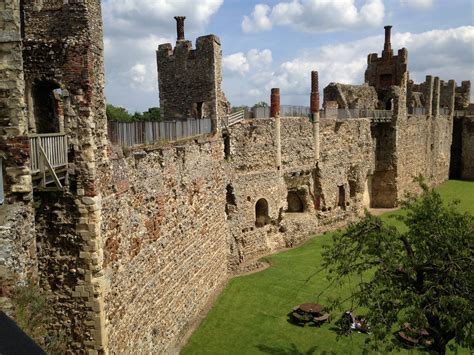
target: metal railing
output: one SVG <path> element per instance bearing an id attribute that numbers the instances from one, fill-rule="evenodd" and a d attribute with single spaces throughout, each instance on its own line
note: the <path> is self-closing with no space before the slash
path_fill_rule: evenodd
<path id="1" fill-rule="evenodd" d="M 306 106 L 284 105 L 280 105 L 280 117 L 310 117 L 310 107 Z M 264 107 L 256 107 L 252 109 L 253 118 L 270 118 L 270 107 L 266 106 Z"/>
<path id="2" fill-rule="evenodd" d="M 45 165 L 49 164 L 51 168 L 55 170 L 67 167 L 68 162 L 67 155 L 68 150 L 66 134 L 58 133 L 54 133 L 52 134 L 33 134 L 29 135 L 30 145 L 31 173 L 35 174 L 46 169 Z"/>
<path id="3" fill-rule="evenodd" d="M 327 109 L 320 112 L 320 117 L 324 119 L 334 119 L 343 120 L 347 119 L 368 118 L 373 121 L 380 122 L 384 122 L 392 120 L 393 111 L 389 110 L 379 110 L 357 109 Z"/>
<path id="4" fill-rule="evenodd" d="M 190 119 L 179 121 L 148 122 L 124 122 L 108 121 L 108 131 L 109 139 L 112 144 L 131 147 L 137 145 L 150 144 L 162 141 L 170 142 L 185 138 L 211 133 L 212 131 L 212 123 L 210 118 L 205 118 L 201 119 Z"/>
<path id="5" fill-rule="evenodd" d="M 222 127 L 226 129 L 227 128 L 244 120 L 245 114 L 244 110 L 242 110 L 233 113 L 222 118 Z"/>
<path id="6" fill-rule="evenodd" d="M 415 115 L 425 115 L 426 113 L 426 109 L 423 107 L 418 107 L 414 108 L 412 107 L 408 107 L 407 110 L 408 114 Z"/>

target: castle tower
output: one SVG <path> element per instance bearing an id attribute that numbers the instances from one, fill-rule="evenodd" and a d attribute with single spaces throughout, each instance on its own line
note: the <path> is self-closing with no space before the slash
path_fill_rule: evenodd
<path id="1" fill-rule="evenodd" d="M 50 298 L 48 304 L 55 319 L 47 326 L 50 337 L 62 333 L 68 338 L 68 352 L 101 352 L 106 350 L 105 321 L 101 298 L 102 292 L 100 266 L 102 259 L 100 248 L 100 171 L 107 163 L 106 153 L 107 139 L 105 108 L 101 5 L 99 0 L 68 1 L 58 0 L 41 1 L 31 0 L 13 0 L 1 9 L 3 18 L 13 19 L 8 27 L 9 39 L 2 35 L 1 49 L 8 51 L 11 60 L 7 61 L 11 73 L 7 98 L 11 106 L 0 124 L 0 156 L 6 159 L 7 172 L 11 177 L 4 180 L 7 193 L 2 209 L 15 212 L 18 216 L 9 221 L 16 232 L 8 236 L 10 244 L 18 232 L 20 241 L 28 241 L 28 255 L 9 255 L 8 265 L 18 265 L 19 260 L 28 259 L 30 264 L 37 264 L 37 278 L 32 271 L 10 270 L 22 277 L 25 272 L 27 279 L 45 290 Z M 24 270 L 32 269 L 25 264 Z M 34 200 L 35 209 L 30 209 Z"/>
<path id="2" fill-rule="evenodd" d="M 398 55 L 393 56 L 393 51 L 391 47 L 391 30 L 392 26 L 385 26 L 385 34 L 384 49 L 381 57 L 378 57 L 377 53 L 369 53 L 367 62 L 368 64 L 365 74 L 365 82 L 379 90 L 386 89 L 393 85 L 401 86 L 404 75 L 407 74 L 407 52 L 406 48 L 398 49 Z"/>
<path id="3" fill-rule="evenodd" d="M 160 105 L 165 120 L 184 120 L 190 118 L 212 118 L 214 131 L 219 127 L 217 123 L 218 117 L 223 117 L 228 112 L 228 103 L 221 89 L 222 76 L 221 71 L 221 60 L 222 54 L 220 40 L 216 35 L 209 35 L 196 38 L 196 49 L 192 49 L 192 42 L 185 39 L 184 28 L 185 17 L 176 15 L 177 27 L 177 40 L 174 50 L 170 43 L 160 44 L 157 53 L 157 59 Z"/>

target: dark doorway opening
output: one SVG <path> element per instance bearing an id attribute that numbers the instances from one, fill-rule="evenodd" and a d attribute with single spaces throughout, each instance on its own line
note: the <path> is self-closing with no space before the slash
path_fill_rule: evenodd
<path id="1" fill-rule="evenodd" d="M 256 221 L 255 223 L 256 227 L 262 227 L 267 224 L 269 223 L 269 213 L 268 202 L 264 199 L 263 198 L 258 200 L 255 206 L 256 217 Z"/>
<path id="2" fill-rule="evenodd" d="M 58 84 L 50 81 L 40 81 L 34 85 L 32 90 L 33 108 L 37 133 L 41 134 L 48 133 L 60 133 L 60 116 L 62 112 L 61 90 Z"/>
<path id="3" fill-rule="evenodd" d="M 300 213 L 304 212 L 305 208 L 305 204 L 300 196 L 297 191 L 288 191 L 287 199 L 288 207 L 287 212 L 294 213 Z"/>

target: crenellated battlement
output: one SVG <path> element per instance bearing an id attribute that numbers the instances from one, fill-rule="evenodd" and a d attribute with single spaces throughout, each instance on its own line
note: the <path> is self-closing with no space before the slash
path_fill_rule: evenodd
<path id="1" fill-rule="evenodd" d="M 184 17 L 176 17 L 178 38 L 174 49 L 170 43 L 160 44 L 157 51 L 157 58 L 160 104 L 165 120 L 182 120 L 190 118 L 212 118 L 214 122 L 214 130 L 218 130 L 217 117 L 223 117 L 228 111 L 229 105 L 221 89 L 222 76 L 221 71 L 221 56 L 222 58 L 220 39 L 215 35 L 208 35 L 197 38 L 195 50 L 192 46 L 192 42 L 184 38 Z"/>

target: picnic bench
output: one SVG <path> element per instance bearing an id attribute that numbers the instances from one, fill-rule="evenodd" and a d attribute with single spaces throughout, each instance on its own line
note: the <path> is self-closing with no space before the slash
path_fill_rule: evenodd
<path id="1" fill-rule="evenodd" d="M 330 314 L 324 313 L 322 311 L 324 306 L 319 304 L 313 303 L 305 303 L 294 307 L 290 315 L 292 321 L 298 324 L 302 323 L 303 325 L 309 322 L 314 322 L 316 326 L 319 326 L 325 322 L 330 320 Z"/>

